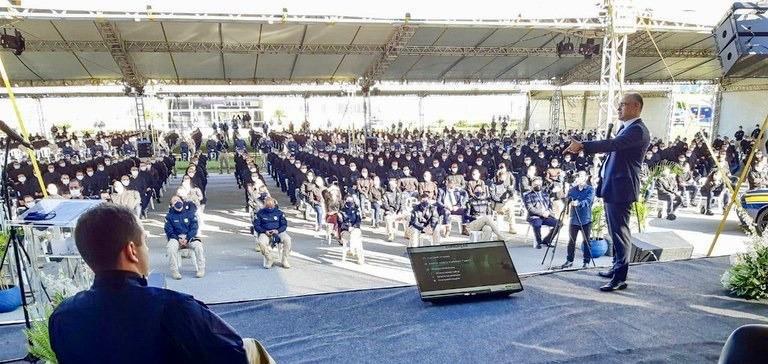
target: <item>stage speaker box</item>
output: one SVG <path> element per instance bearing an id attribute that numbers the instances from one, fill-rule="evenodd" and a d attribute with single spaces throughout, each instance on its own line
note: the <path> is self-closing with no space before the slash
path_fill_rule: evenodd
<path id="1" fill-rule="evenodd" d="M 630 262 L 665 261 L 688 259 L 692 258 L 693 246 L 673 231 L 662 232 L 642 233 L 632 235 L 632 244 L 630 254 Z"/>
<path id="2" fill-rule="evenodd" d="M 140 140 L 138 141 L 137 142 L 137 153 L 139 158 L 148 158 L 153 156 L 153 149 L 152 142 L 149 140 Z"/>
<path id="3" fill-rule="evenodd" d="M 756 3 L 736 2 L 714 30 L 715 44 L 723 75 L 727 77 L 743 78 L 748 77 L 768 77 L 768 14 L 764 13 L 768 10 L 768 2 Z"/>

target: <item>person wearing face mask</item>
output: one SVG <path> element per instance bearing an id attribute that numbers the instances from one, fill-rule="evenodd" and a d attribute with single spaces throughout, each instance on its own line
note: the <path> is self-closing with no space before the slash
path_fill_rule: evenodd
<path id="1" fill-rule="evenodd" d="M 489 195 L 494 211 L 505 219 L 509 227 L 509 234 L 516 234 L 517 232 L 515 227 L 516 223 L 515 212 L 515 194 L 514 181 L 512 181 L 509 173 L 504 169 L 500 169 L 496 174 L 492 184 L 489 187 Z"/>
<path id="2" fill-rule="evenodd" d="M 571 267 L 573 264 L 575 252 L 575 241 L 580 231 L 583 239 L 582 246 L 583 261 L 582 268 L 586 268 L 591 260 L 590 250 L 587 243 L 590 239 L 592 223 L 592 208 L 594 200 L 594 188 L 586 182 L 589 180 L 585 171 L 579 171 L 576 176 L 574 185 L 568 192 L 567 196 L 570 202 L 570 208 L 569 243 L 568 241 L 566 262 L 560 267 L 563 269 Z"/>
<path id="3" fill-rule="evenodd" d="M 62 174 L 60 180 L 60 182 L 57 187 L 58 189 L 59 194 L 64 195 L 68 195 L 69 193 L 69 184 L 71 180 L 67 174 Z"/>
<path id="4" fill-rule="evenodd" d="M 564 183 L 564 175 L 559 163 L 558 159 L 553 158 L 550 164 L 545 173 L 545 178 L 547 185 L 551 186 Z"/>
<path id="5" fill-rule="evenodd" d="M 17 192 L 17 196 L 20 198 L 27 195 L 32 196 L 36 198 L 42 198 L 42 193 L 40 190 L 39 184 L 35 181 L 27 179 L 26 174 L 18 174 L 17 178 L 16 178 L 18 182 L 12 187 Z"/>
<path id="6" fill-rule="evenodd" d="M 345 203 L 339 212 L 340 236 L 340 241 L 343 247 L 350 249 L 343 253 L 342 261 L 346 261 L 346 255 L 350 254 L 357 258 L 358 264 L 364 264 L 364 254 L 362 244 L 362 233 L 360 226 L 362 219 L 361 213 L 353 198 L 350 196 L 346 198 Z"/>
<path id="7" fill-rule="evenodd" d="M 381 185 L 381 179 L 377 176 L 375 174 L 371 180 L 369 192 L 371 209 L 373 210 L 372 223 L 372 228 L 378 228 L 378 223 L 383 220 L 382 212 L 383 214 L 382 206 L 384 202 L 384 191 Z"/>
<path id="8" fill-rule="evenodd" d="M 750 190 L 761 188 L 766 188 L 768 185 L 768 181 L 765 169 L 763 164 L 760 159 L 755 158 L 752 162 L 752 166 L 747 177 L 748 184 Z"/>
<path id="9" fill-rule="evenodd" d="M 65 196 L 66 198 L 73 199 L 84 199 L 87 197 L 83 195 L 82 188 L 82 186 L 78 180 L 74 180 L 69 183 L 68 188 L 68 192 Z"/>
<path id="10" fill-rule="evenodd" d="M 140 193 L 141 199 L 141 217 L 144 218 L 146 217 L 146 211 L 149 205 L 151 196 L 151 187 L 148 178 L 145 174 L 140 173 L 139 168 L 135 167 L 132 167 L 130 173 L 131 178 L 128 188 L 136 191 Z"/>
<path id="11" fill-rule="evenodd" d="M 272 248 L 279 245 L 281 263 L 282 267 L 287 269 L 291 267 L 288 260 L 291 251 L 292 241 L 291 237 L 287 233 L 287 221 L 283 212 L 277 206 L 276 202 L 273 198 L 269 197 L 265 200 L 264 208 L 256 212 L 253 222 L 253 228 L 254 234 L 257 238 L 258 249 L 264 257 L 263 266 L 268 269 L 272 267 L 274 260 L 272 256 Z"/>
<path id="12" fill-rule="evenodd" d="M 468 193 L 470 197 L 474 197 L 474 192 L 478 190 L 478 188 L 481 190 L 487 195 L 487 187 L 484 179 L 483 179 L 480 171 L 476 169 L 473 169 L 469 179 L 466 184 L 466 188 Z"/>
<path id="13" fill-rule="evenodd" d="M 372 208 L 371 203 L 371 193 L 372 179 L 368 172 L 367 168 L 364 167 L 360 172 L 360 175 L 356 178 L 352 187 L 352 195 L 355 202 L 361 209 L 363 216 L 367 214 L 366 210 Z"/>
<path id="14" fill-rule="evenodd" d="M 540 249 L 542 245 L 551 245 L 551 241 L 559 222 L 553 215 L 553 210 L 552 203 L 547 193 L 542 190 L 542 182 L 541 178 L 535 178 L 532 183 L 532 190 L 526 193 L 523 197 L 524 204 L 528 212 L 528 216 L 527 220 L 533 230 L 536 243 L 536 248 Z M 548 226 L 552 228 L 546 237 L 542 240 L 541 233 L 541 226 Z"/>
<path id="15" fill-rule="evenodd" d="M 44 174 L 43 179 L 46 186 L 50 184 L 56 184 L 60 182 L 61 178 L 61 174 L 56 171 L 56 168 L 54 164 L 50 164 L 47 168 L 47 172 Z"/>
<path id="16" fill-rule="evenodd" d="M 382 207 L 384 211 L 384 218 L 387 236 L 387 241 L 394 241 L 395 233 L 395 225 L 397 221 L 403 220 L 408 217 L 404 212 L 403 206 L 405 203 L 396 181 L 390 180 L 388 183 L 388 188 L 383 196 L 383 200 Z"/>
<path id="17" fill-rule="evenodd" d="M 306 186 L 305 192 L 307 196 L 307 204 L 314 210 L 316 219 L 314 229 L 317 233 L 323 225 L 325 221 L 325 211 L 323 193 L 325 190 L 325 186 L 324 179 L 320 176 L 316 176 L 313 183 Z M 304 216 L 307 217 L 306 211 Z"/>
<path id="18" fill-rule="evenodd" d="M 538 178 L 538 174 L 535 165 L 531 165 L 527 168 L 526 173 L 521 179 L 521 194 L 523 195 L 528 192 L 532 191 L 533 187 L 533 181 Z"/>
<path id="19" fill-rule="evenodd" d="M 202 192 L 199 188 L 193 186 L 190 177 L 185 174 L 182 178 L 182 182 L 176 191 L 176 195 L 180 197 L 185 201 L 191 203 L 195 205 L 195 209 L 199 215 L 199 210 L 201 210 L 203 197 Z"/>
<path id="20" fill-rule="evenodd" d="M 703 211 L 703 213 L 709 216 L 713 215 L 711 209 L 711 205 L 714 198 L 721 198 L 722 206 L 726 206 L 729 196 L 728 190 L 723 182 L 721 174 L 718 170 L 713 170 L 707 177 L 700 190 L 701 195 L 705 197 L 705 205 Z"/>
<path id="21" fill-rule="evenodd" d="M 432 174 L 428 171 L 423 172 L 423 182 L 419 182 L 418 189 L 418 195 L 427 195 L 430 200 L 434 200 L 437 198 L 438 190 L 437 184 L 432 180 Z"/>
<path id="22" fill-rule="evenodd" d="M 266 199 L 271 197 L 267 188 L 266 185 L 260 185 L 256 186 L 253 184 L 249 184 L 247 187 L 250 194 L 248 202 L 250 208 L 251 214 L 251 219 L 253 219 L 256 212 L 264 208 Z"/>
<path id="23" fill-rule="evenodd" d="M 473 165 L 467 167 L 466 174 L 466 179 L 471 182 L 474 178 L 475 171 L 479 172 L 479 180 L 485 181 L 487 179 L 488 169 L 484 164 L 483 165 L 484 161 L 481 157 L 477 157 Z"/>
<path id="24" fill-rule="evenodd" d="M 409 247 L 420 247 L 422 234 L 431 235 L 431 245 L 439 245 L 441 240 L 442 235 L 439 227 L 441 217 L 438 213 L 436 206 L 430 202 L 430 197 L 426 194 L 421 194 L 419 204 L 415 205 L 411 211 L 409 223 L 410 235 Z"/>
<path id="25" fill-rule="evenodd" d="M 491 240 L 491 233 L 495 234 L 497 239 L 506 240 L 498 229 L 492 216 L 493 212 L 492 204 L 486 195 L 486 188 L 483 186 L 477 186 L 466 205 L 465 212 L 464 224 L 466 232 L 482 232 L 481 237 L 482 241 L 487 241 Z"/>
<path id="26" fill-rule="evenodd" d="M 680 187 L 678 186 L 676 176 L 672 174 L 671 170 L 669 166 L 664 166 L 661 176 L 656 181 L 656 187 L 659 200 L 662 200 L 666 202 L 666 215 L 667 220 L 675 220 L 676 218 L 675 212 L 682 203 L 682 196 L 680 192 Z"/>
<path id="27" fill-rule="evenodd" d="M 434 159 L 432 162 L 432 167 L 428 170 L 431 174 L 432 178 L 438 185 L 438 187 L 444 187 L 445 181 L 447 175 L 444 167 L 440 163 L 439 159 Z"/>
<path id="28" fill-rule="evenodd" d="M 460 173 L 459 167 L 457 163 L 452 163 L 450 167 L 448 176 L 446 178 L 446 185 L 449 180 L 456 188 L 465 189 L 466 187 L 466 181 L 464 177 L 464 174 Z"/>
<path id="29" fill-rule="evenodd" d="M 127 176 L 123 176 L 120 181 L 115 181 L 113 187 L 114 193 L 112 194 L 110 200 L 114 203 L 128 208 L 135 212 L 138 218 L 141 214 L 141 197 L 138 191 L 128 189 L 127 186 L 129 185 L 130 181 Z"/>
<path id="30" fill-rule="evenodd" d="M 683 195 L 683 207 L 688 207 L 690 204 L 697 205 L 697 197 L 699 193 L 699 186 L 697 182 L 700 176 L 693 170 L 691 168 L 689 163 L 685 162 L 682 166 L 682 173 L 677 177 L 680 188 Z M 768 181 L 766 177 L 765 181 Z"/>
<path id="31" fill-rule="evenodd" d="M 411 175 L 411 171 L 409 167 L 405 166 L 402 171 L 402 176 L 399 180 L 399 186 L 400 190 L 410 196 L 414 197 L 417 195 L 418 187 L 418 181 L 415 177 Z"/>
<path id="32" fill-rule="evenodd" d="M 166 250 L 168 258 L 169 269 L 173 278 L 177 280 L 183 278 L 179 271 L 181 260 L 180 251 L 183 249 L 190 249 L 194 254 L 194 260 L 196 275 L 197 278 L 202 278 L 205 274 L 205 259 L 202 241 L 198 238 L 198 222 L 195 205 L 185 201 L 177 195 L 173 195 L 170 200 L 170 206 L 165 219 L 164 229 L 167 240 Z"/>

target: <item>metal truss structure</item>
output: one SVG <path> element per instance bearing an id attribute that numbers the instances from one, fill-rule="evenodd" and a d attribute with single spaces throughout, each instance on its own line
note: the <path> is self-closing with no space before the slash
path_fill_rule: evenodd
<path id="1" fill-rule="evenodd" d="M 150 8 L 145 11 L 113 11 L 46 9 L 7 6 L 1 6 L 0 11 L 0 18 L 12 20 L 23 19 L 62 20 L 90 20 L 99 19 L 103 21 L 179 21 L 245 23 L 282 24 L 382 24 L 390 25 L 408 23 L 415 26 L 424 25 L 455 26 L 486 26 L 516 28 L 531 28 L 573 31 L 578 30 L 589 30 L 601 32 L 606 28 L 606 19 L 602 17 L 546 18 L 538 19 L 534 18 L 484 19 L 443 19 L 421 18 L 384 18 L 290 14 L 286 11 L 278 14 L 259 14 L 200 12 L 180 12 L 154 11 Z M 710 33 L 712 29 L 706 25 L 659 19 L 639 19 L 635 20 L 638 25 L 647 25 L 656 31 L 676 31 Z"/>
<path id="2" fill-rule="evenodd" d="M 247 54 L 264 54 L 351 55 L 379 55 L 384 52 L 385 46 L 366 44 L 277 44 L 200 42 L 129 41 L 123 41 L 124 49 L 129 52 L 209 53 L 216 52 Z M 405 46 L 400 49 L 399 55 L 412 56 L 441 56 L 458 57 L 467 56 L 478 57 L 525 56 L 558 57 L 556 48 L 494 47 L 425 46 Z M 55 51 L 100 52 L 109 51 L 108 42 L 94 41 L 74 41 L 28 40 L 26 44 L 26 51 Z M 663 57 L 682 58 L 708 58 L 716 56 L 712 49 L 666 49 L 662 50 Z M 628 56 L 641 57 L 655 57 L 659 54 L 652 48 L 634 47 L 628 51 Z M 577 54 L 567 54 L 560 57 L 582 57 Z M 589 66 L 596 67 L 594 62 L 586 62 Z"/>
<path id="3" fill-rule="evenodd" d="M 120 70 L 124 80 L 129 85 L 138 89 L 143 88 L 145 81 L 139 73 L 131 57 L 126 50 L 115 25 L 107 21 L 97 21 L 95 23 L 100 34 L 103 39 L 106 46 Z"/>
<path id="4" fill-rule="evenodd" d="M 361 86 L 365 93 L 386 71 L 389 67 L 397 58 L 402 50 L 414 35 L 416 29 L 414 25 L 404 24 L 398 28 L 390 38 L 384 48 L 383 53 L 380 58 L 370 65 L 362 77 Z"/>
<path id="5" fill-rule="evenodd" d="M 634 32 L 635 22 L 626 21 L 635 16 L 629 0 L 604 0 L 606 28 L 601 54 L 600 93 L 598 120 L 597 129 L 606 129 L 609 123 L 612 123 L 622 95 L 624 82 L 628 34 Z"/>
<path id="6" fill-rule="evenodd" d="M 550 115 L 551 129 L 555 131 L 560 128 L 560 121 L 562 101 L 562 90 L 559 88 L 554 91 L 550 100 Z"/>

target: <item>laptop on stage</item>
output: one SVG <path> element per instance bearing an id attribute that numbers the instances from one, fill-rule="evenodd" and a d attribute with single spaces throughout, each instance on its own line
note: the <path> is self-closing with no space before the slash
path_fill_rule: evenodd
<path id="1" fill-rule="evenodd" d="M 524 290 L 505 243 L 501 241 L 482 242 L 416 247 L 412 247 L 407 249 L 422 301 L 432 301 L 451 298 L 492 295 L 506 296 Z"/>

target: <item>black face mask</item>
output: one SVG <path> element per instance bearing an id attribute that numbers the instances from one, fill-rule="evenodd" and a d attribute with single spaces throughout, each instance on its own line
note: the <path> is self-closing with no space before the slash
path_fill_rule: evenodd
<path id="1" fill-rule="evenodd" d="M 537 192 L 540 191 L 541 191 L 541 186 L 535 186 L 534 185 L 533 190 Z"/>

